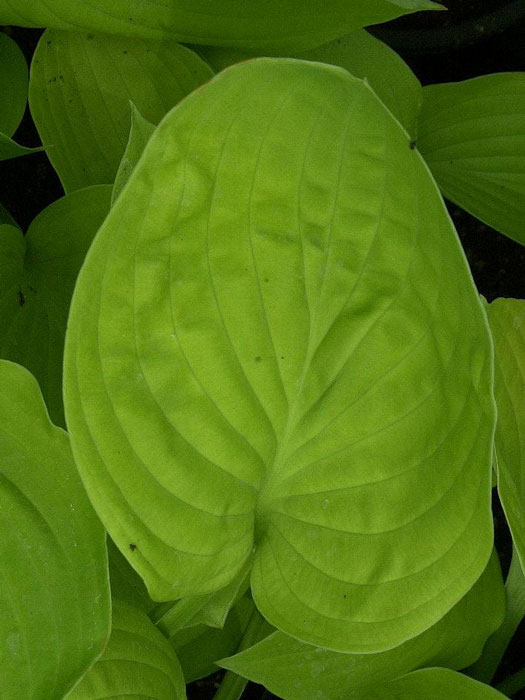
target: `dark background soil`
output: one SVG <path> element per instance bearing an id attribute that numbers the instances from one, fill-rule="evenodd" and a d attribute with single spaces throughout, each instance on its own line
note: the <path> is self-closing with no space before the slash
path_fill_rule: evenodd
<path id="1" fill-rule="evenodd" d="M 394 48 L 412 68 L 423 84 L 458 81 L 493 72 L 525 70 L 525 0 L 445 0 L 449 12 L 418 13 L 372 29 L 373 33 Z M 488 227 L 454 205 L 448 205 L 466 254 L 478 289 L 490 301 L 499 296 L 525 298 L 525 248 Z M 45 154 L 40 153 L 0 163 L 0 201 L 25 230 L 36 214 L 63 194 L 60 183 Z M 521 625 L 508 651 L 498 678 L 521 668 L 525 661 L 525 624 Z M 504 570 L 508 568 L 510 553 L 510 539 L 501 508 L 495 498 L 496 541 Z M 41 31 L 16 28 L 4 28 L 23 49 L 29 62 Z M 188 689 L 189 700 L 208 700 L 215 693 L 220 673 L 210 678 L 191 684 Z M 28 112 L 14 138 L 24 145 L 32 146 L 41 144 Z M 249 684 L 244 696 L 248 700 L 267 700 L 272 696 L 260 686 Z M 525 700 L 525 690 L 513 696 L 517 700 Z"/>

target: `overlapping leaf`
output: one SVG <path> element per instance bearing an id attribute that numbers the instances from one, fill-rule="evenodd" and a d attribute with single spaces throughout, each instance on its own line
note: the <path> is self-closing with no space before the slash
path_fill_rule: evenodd
<path id="1" fill-rule="evenodd" d="M 66 434 L 50 423 L 36 380 L 23 367 L 1 360 L 0 365 L 0 521 L 1 528 L 0 557 L 0 696 L 22 700 L 60 700 L 102 652 L 109 632 L 110 612 L 105 533 L 88 500 L 75 467 Z"/>
<path id="2" fill-rule="evenodd" d="M 356 77 L 366 79 L 378 96 L 403 125 L 411 135 L 415 134 L 421 99 L 421 85 L 407 64 L 388 46 L 365 31 L 361 29 L 316 48 L 301 52 L 287 50 L 285 46 L 277 55 L 293 57 L 305 60 L 321 62 L 342 67 Z M 219 71 L 242 60 L 253 58 L 256 54 L 236 49 L 207 46 L 194 46 L 195 51 L 204 58 L 215 71 Z"/>
<path id="3" fill-rule="evenodd" d="M 377 654 L 352 655 L 338 653 L 303 643 L 278 631 L 257 644 L 235 656 L 219 661 L 221 666 L 264 686 L 274 694 L 287 700 L 302 700 L 308 697 L 315 697 L 319 700 L 361 700 L 373 687 L 424 666 L 444 666 L 456 669 L 464 668 L 478 658 L 488 637 L 503 621 L 505 597 L 497 556 L 493 555 L 486 570 L 465 597 L 438 623 L 420 635 L 393 649 Z"/>
<path id="4" fill-rule="evenodd" d="M 487 75 L 463 82 L 424 86 L 423 104 L 419 122 L 418 145 L 443 193 L 446 197 L 489 225 L 521 243 L 525 244 L 525 127 L 525 72 Z"/>
<path id="5" fill-rule="evenodd" d="M 498 491 L 509 525 L 520 562 L 525 573 L 525 514 L 523 505 L 525 497 L 525 300 L 500 298 L 487 306 L 487 311 L 495 346 L 495 392 L 498 409 L 498 420 L 496 432 Z"/>
<path id="6" fill-rule="evenodd" d="M 174 109 L 155 131 L 139 163 L 101 229 L 81 273 L 72 306 L 67 340 L 65 385 L 68 421 L 78 465 L 93 502 L 119 548 L 144 578 L 154 600 L 210 593 L 230 583 L 256 547 L 250 585 L 257 605 L 271 624 L 294 637 L 339 651 L 370 652 L 392 648 L 435 624 L 469 589 L 487 564 L 492 544 L 490 485 L 494 414 L 490 341 L 487 324 L 457 239 L 432 179 L 404 131 L 367 86 L 339 68 L 288 59 L 259 59 L 228 68 Z"/>
<path id="7" fill-rule="evenodd" d="M 0 225 L 0 317 L 2 321 L 0 328 L 0 357 L 21 363 L 37 377 L 53 422 L 64 425 L 62 394 L 62 365 L 64 338 L 70 302 L 77 275 L 95 233 L 110 207 L 111 186 L 95 186 L 64 197 L 51 205 L 35 218 L 25 236 L 13 225 Z"/>
<path id="8" fill-rule="evenodd" d="M 264 3 L 250 2 L 243 0 L 224 0 L 219 4 L 210 0 L 0 0 L 0 24 L 5 24 L 73 30 L 84 29 L 136 37 L 157 38 L 168 37 L 188 43 L 268 48 L 294 44 L 296 48 L 307 48 L 319 45 L 355 28 L 386 21 L 410 12 L 429 9 L 442 9 L 441 5 L 429 0 L 353 0 L 351 4 L 344 0 L 312 0 L 306 4 L 300 0 L 268 0 Z"/>
<path id="9" fill-rule="evenodd" d="M 23 147 L 10 138 L 18 127 L 23 116 L 27 100 L 28 71 L 25 59 L 17 44 L 4 33 L 0 31 L 0 161 L 31 153 L 38 149 Z"/>
<path id="10" fill-rule="evenodd" d="M 182 700 L 186 697 L 182 670 L 175 654 L 168 642 L 154 626 L 143 612 L 113 598 L 112 630 L 108 645 L 100 659 L 68 696 L 68 700 L 89 700 L 131 698 L 135 700 Z"/>
<path id="11" fill-rule="evenodd" d="M 109 184 L 113 182 L 128 140 L 130 129 L 130 99 L 146 120 L 156 123 L 183 97 L 212 76 L 211 70 L 195 53 L 173 41 L 162 41 L 48 30 L 42 36 L 33 58 L 29 94 L 31 112 L 43 143 L 53 145 L 48 150 L 49 158 L 59 175 L 66 192 L 93 184 Z"/>
<path id="12" fill-rule="evenodd" d="M 363 697 L 363 700 L 446 700 L 453 698 L 457 700 L 504 700 L 505 696 L 493 688 L 457 672 L 441 668 L 429 668 L 416 671 L 394 680 L 376 689 Z"/>
<path id="13" fill-rule="evenodd" d="M 146 145 L 154 130 L 154 125 L 144 119 L 135 106 L 131 102 L 131 127 L 128 142 L 117 171 L 113 187 L 112 198 L 112 204 L 126 183 L 133 169 L 138 162 Z"/>

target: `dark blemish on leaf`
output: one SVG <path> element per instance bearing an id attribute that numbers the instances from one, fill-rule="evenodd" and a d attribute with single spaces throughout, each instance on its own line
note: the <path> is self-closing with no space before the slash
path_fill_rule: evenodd
<path id="1" fill-rule="evenodd" d="M 18 290 L 18 296 L 19 304 L 22 308 L 24 306 L 25 302 L 25 296 L 21 289 Z"/>
<path id="2" fill-rule="evenodd" d="M 132 543 L 130 543 L 129 546 L 130 549 L 133 553 L 137 548 L 136 544 Z"/>
<path id="3" fill-rule="evenodd" d="M 264 280 L 265 283 L 268 283 L 270 281 L 268 277 L 265 277 Z"/>
<path id="4" fill-rule="evenodd" d="M 417 145 L 417 141 L 413 140 L 414 141 L 410 141 L 409 146 L 411 150 L 413 150 L 415 149 Z"/>
<path id="5" fill-rule="evenodd" d="M 347 594 L 345 594 L 343 596 L 345 600 L 347 598 Z"/>
<path id="6" fill-rule="evenodd" d="M 94 35 L 92 34 L 87 34 L 87 40 L 92 40 L 94 39 Z"/>
<path id="7" fill-rule="evenodd" d="M 261 356 L 257 356 L 254 358 L 256 363 L 260 363 L 262 361 L 262 357 Z"/>
<path id="8" fill-rule="evenodd" d="M 281 356 L 281 359 L 284 360 L 285 359 L 284 356 Z"/>
<path id="9" fill-rule="evenodd" d="M 53 43 L 52 42 L 51 40 L 47 40 L 46 44 L 49 46 Z"/>
<path id="10" fill-rule="evenodd" d="M 57 77 L 55 76 L 48 80 L 50 81 L 47 82 L 51 83 L 55 83 L 57 81 Z"/>
<path id="11" fill-rule="evenodd" d="M 123 50 L 123 54 L 128 54 L 128 51 L 127 50 Z"/>

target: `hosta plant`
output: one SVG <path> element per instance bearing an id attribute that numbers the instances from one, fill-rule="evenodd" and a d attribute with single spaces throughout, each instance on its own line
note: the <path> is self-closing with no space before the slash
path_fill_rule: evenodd
<path id="1" fill-rule="evenodd" d="M 438 8 L 435 3 L 385 0 L 368 3 L 269 3 L 264 12 L 250 3 L 90 2 L 0 2 L 0 22 L 43 28 L 27 82 L 24 59 L 11 39 L 2 34 L 5 106 L 0 111 L 1 155 L 34 158 L 14 133 L 27 98 L 44 147 L 66 193 L 37 216 L 25 236 L 5 207 L 0 212 L 0 385 L 0 508 L 6 533 L 1 546 L 0 699 L 48 700 L 128 697 L 183 700 L 186 684 L 226 668 L 217 699 L 237 700 L 249 679 L 286 700 L 497 698 L 519 686 L 520 676 L 489 686 L 505 650 L 525 610 L 523 488 L 524 301 L 503 299 L 487 304 L 476 288 L 442 194 L 522 243 L 525 175 L 525 79 L 521 72 L 423 88 L 400 58 L 361 28 L 409 11 Z M 494 542 L 491 493 L 496 480 L 515 549 L 505 587 Z"/>

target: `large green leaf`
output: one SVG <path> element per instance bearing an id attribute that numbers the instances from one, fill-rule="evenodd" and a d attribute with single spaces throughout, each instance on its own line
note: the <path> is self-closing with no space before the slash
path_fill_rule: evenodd
<path id="1" fill-rule="evenodd" d="M 463 82 L 425 86 L 423 90 L 423 104 L 419 122 L 418 145 L 444 195 L 484 222 L 517 241 L 525 244 L 525 83 L 525 72 L 487 75 Z"/>
<path id="2" fill-rule="evenodd" d="M 524 509 L 525 495 L 525 300 L 500 298 L 494 301 L 486 307 L 495 346 L 495 392 L 498 409 L 498 418 L 495 441 L 497 454 L 497 468 L 498 490 L 522 568 L 525 573 L 525 513 Z"/>
<path id="3" fill-rule="evenodd" d="M 111 36 L 47 31 L 42 38 L 34 58 L 30 90 L 30 98 L 33 115 L 44 140 L 54 143 L 50 156 L 67 189 L 98 182 L 112 182 L 128 139 L 130 123 L 130 100 L 136 103 L 144 115 L 151 121 L 157 122 L 173 104 L 211 76 L 210 68 L 191 51 L 173 41 L 143 41 Z"/>
<path id="4" fill-rule="evenodd" d="M 407 64 L 391 49 L 385 44 L 371 35 L 366 30 L 359 29 L 343 37 L 313 49 L 301 52 L 283 50 L 276 55 L 293 57 L 305 60 L 322 62 L 342 67 L 355 76 L 366 79 L 378 96 L 411 134 L 415 134 L 421 99 L 421 85 Z M 253 57 L 257 54 L 230 48 L 207 46 L 193 46 L 194 50 L 205 59 L 215 71 L 219 71 L 233 64 Z"/>
<path id="5" fill-rule="evenodd" d="M 212 593 L 231 582 L 256 547 L 251 582 L 255 603 L 271 624 L 294 637 L 339 651 L 370 652 L 391 648 L 432 626 L 464 595 L 485 568 L 492 546 L 490 489 L 495 407 L 492 395 L 492 351 L 487 322 L 458 241 L 432 178 L 403 130 L 367 85 L 337 67 L 289 59 L 261 59 L 239 64 L 223 72 L 173 110 L 153 134 L 140 161 L 97 236 L 79 278 L 70 315 L 65 355 L 67 417 L 77 462 L 94 504 L 117 545 L 144 579 L 154 600 Z"/>
<path id="6" fill-rule="evenodd" d="M 130 101 L 134 104 L 144 118 L 156 124 L 172 106 L 195 88 L 210 78 L 213 71 L 195 53 L 173 41 L 162 41 L 48 30 L 42 36 L 33 57 L 29 93 L 31 112 L 43 143 L 50 146 L 48 155 L 61 180 L 66 192 L 93 184 L 108 184 L 113 182 L 128 140 L 131 122 Z"/>
<path id="7" fill-rule="evenodd" d="M 274 694 L 287 700 L 301 700 L 313 696 L 320 700 L 360 700 L 370 688 L 423 666 L 444 666 L 456 669 L 464 668 L 478 658 L 488 637 L 502 623 L 505 606 L 505 595 L 497 557 L 493 555 L 486 570 L 470 591 L 445 617 L 420 635 L 393 649 L 377 654 L 352 655 L 338 653 L 303 643 L 280 632 L 276 632 L 249 649 L 228 659 L 220 660 L 219 665 L 255 682 L 262 684 Z"/>
<path id="8" fill-rule="evenodd" d="M 245 47 L 276 47 L 293 44 L 298 48 L 309 48 L 342 35 L 350 30 L 372 24 L 386 21 L 410 12 L 429 9 L 443 9 L 441 5 L 429 0 L 354 0 L 311 0 L 306 4 L 300 0 L 268 0 L 262 3 L 239 0 L 222 0 L 219 5 L 213 0 L 0 0 L 0 24 L 11 24 L 72 30 L 85 29 L 137 37 L 155 38 L 170 37 L 182 42 Z"/>
<path id="9" fill-rule="evenodd" d="M 362 700 L 495 700 L 504 700 L 505 696 L 490 686 L 483 684 L 457 672 L 441 668 L 428 668 L 413 672 L 379 687 L 362 698 Z"/>
<path id="10" fill-rule="evenodd" d="M 62 394 L 62 365 L 64 338 L 70 302 L 77 275 L 95 233 L 109 209 L 112 186 L 95 186 L 61 198 L 48 207 L 34 219 L 25 237 L 17 227 L 10 225 L 0 225 L 0 317 L 2 321 L 0 328 L 0 357 L 20 363 L 29 369 L 38 379 L 51 417 L 55 423 L 64 425 Z"/>
<path id="11" fill-rule="evenodd" d="M 109 632 L 110 612 L 105 533 L 88 500 L 75 468 L 66 433 L 50 423 L 36 380 L 23 367 L 1 360 L 0 368 L 0 549 L 0 697 L 10 700 L 60 700 L 102 652 Z"/>
<path id="12" fill-rule="evenodd" d="M 117 599 L 113 599 L 113 613 L 111 637 L 102 657 L 68 696 L 66 700 L 116 700 L 182 700 L 186 697 L 182 670 L 175 654 L 169 643 L 153 625 L 143 612 Z"/>
<path id="13" fill-rule="evenodd" d="M 7 136 L 12 136 L 19 124 L 23 116 L 27 101 L 28 70 L 26 61 L 22 52 L 16 43 L 4 33 L 0 31 L 0 132 Z"/>

